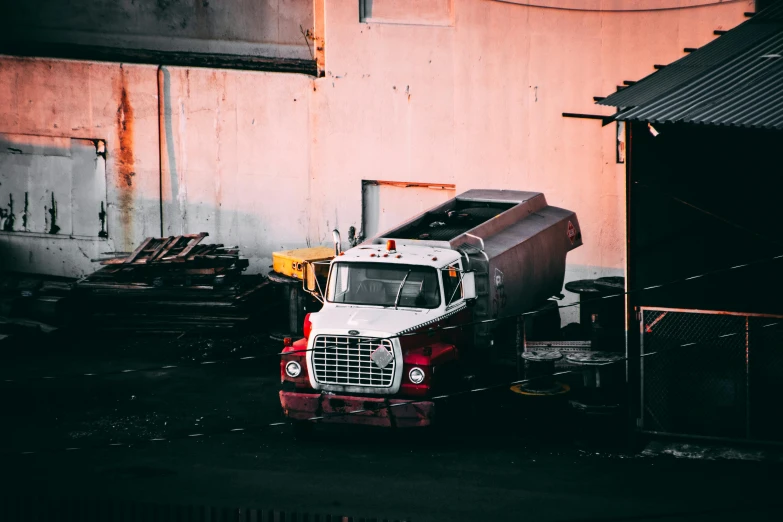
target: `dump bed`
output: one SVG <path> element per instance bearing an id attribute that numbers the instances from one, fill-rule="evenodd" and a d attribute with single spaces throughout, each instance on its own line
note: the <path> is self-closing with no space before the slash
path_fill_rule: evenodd
<path id="1" fill-rule="evenodd" d="M 395 239 L 398 245 L 429 246 L 454 249 L 461 252 L 468 268 L 477 270 L 476 282 L 479 295 L 476 313 L 480 316 L 496 317 L 518 314 L 538 306 L 546 299 L 561 292 L 564 279 L 567 253 L 582 244 L 582 236 L 576 214 L 572 211 L 548 205 L 543 193 L 518 191 L 477 189 L 468 191 L 388 231 L 382 233 L 367 242 L 381 245 L 388 239 Z"/>

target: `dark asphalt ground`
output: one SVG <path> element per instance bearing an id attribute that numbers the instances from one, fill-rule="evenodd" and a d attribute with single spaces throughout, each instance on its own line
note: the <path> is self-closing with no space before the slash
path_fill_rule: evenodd
<path id="1" fill-rule="evenodd" d="M 544 435 L 522 417 L 519 403 L 508 402 L 506 393 L 484 395 L 465 407 L 465 415 L 439 430 L 396 431 L 333 425 L 319 426 L 309 438 L 297 439 L 288 426 L 264 427 L 281 419 L 277 395 L 279 366 L 276 357 L 236 360 L 271 353 L 278 348 L 259 336 L 236 340 L 107 338 L 99 339 L 58 339 L 43 345 L 6 345 L 0 355 L 0 446 L 4 496 L 93 496 L 149 502 L 257 508 L 421 521 L 498 520 L 554 521 L 615 520 L 783 520 L 782 465 L 766 461 L 679 459 L 670 456 L 581 448 L 573 445 L 573 426 Z M 66 376 L 168 365 L 186 366 L 157 371 L 60 378 Z M 200 364 L 229 357 L 233 362 Z M 33 375 L 56 378 L 25 380 Z"/>

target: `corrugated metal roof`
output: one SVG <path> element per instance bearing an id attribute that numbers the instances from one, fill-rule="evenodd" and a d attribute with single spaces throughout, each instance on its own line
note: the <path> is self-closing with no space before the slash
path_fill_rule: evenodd
<path id="1" fill-rule="evenodd" d="M 783 129 L 783 4 L 778 4 L 759 13 L 736 28 L 687 56 L 648 76 L 635 84 L 609 96 L 598 103 L 623 108 L 614 118 L 618 120 L 637 120 L 655 122 L 680 122 L 743 126 L 747 127 Z"/>

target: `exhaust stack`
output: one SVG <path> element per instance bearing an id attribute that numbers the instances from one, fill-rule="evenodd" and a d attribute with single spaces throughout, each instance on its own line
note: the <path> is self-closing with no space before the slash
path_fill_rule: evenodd
<path id="1" fill-rule="evenodd" d="M 341 252 L 341 239 L 339 231 L 335 228 L 332 233 L 333 233 L 333 238 L 335 250 L 335 256 L 339 256 Z"/>

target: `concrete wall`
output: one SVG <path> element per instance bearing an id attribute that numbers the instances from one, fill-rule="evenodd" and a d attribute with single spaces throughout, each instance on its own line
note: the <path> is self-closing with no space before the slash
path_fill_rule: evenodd
<path id="1" fill-rule="evenodd" d="M 744 1 L 681 9 L 703 0 L 666 0 L 655 4 L 668 9 L 653 11 L 648 0 L 631 3 L 643 11 L 574 11 L 576 0 L 541 0 L 539 4 L 562 9 L 540 8 L 492 0 L 439 0 L 417 16 L 413 0 L 373 0 L 370 22 L 360 23 L 359 1 L 326 0 L 324 7 L 326 76 L 316 79 L 302 75 L 75 62 L 55 60 L 0 58 L 0 133 L 105 140 L 109 239 L 61 239 L 50 234 L 0 233 L 0 262 L 16 269 L 76 275 L 92 267 L 88 260 L 100 251 L 127 250 L 147 235 L 208 231 L 212 241 L 239 245 L 254 271 L 267 271 L 272 250 L 327 243 L 335 226 L 346 236 L 349 225 L 361 230 L 362 179 L 456 185 L 456 193 L 478 187 L 544 191 L 550 203 L 577 211 L 586 245 L 569 254 L 568 279 L 623 274 L 625 209 L 624 165 L 615 163 L 615 124 L 601 128 L 601 121 L 563 118 L 562 112 L 609 114 L 610 109 L 593 105 L 592 97 L 609 94 L 625 80 L 636 80 L 683 55 L 683 47 L 699 47 L 714 38 L 712 30 L 734 27 L 753 6 Z M 595 5 L 630 9 L 627 2 L 604 2 Z M 0 184 L 0 204 L 8 200 Z"/>
<path id="2" fill-rule="evenodd" d="M 91 0 L 28 0 L 23 2 L 15 2 L 3 9 L 3 15 L 0 19 L 0 38 L 16 41 L 51 42 L 120 48 L 203 53 L 221 53 L 286 58 L 312 59 L 312 46 L 302 33 L 313 29 L 313 5 L 312 0 Z"/>
<path id="3" fill-rule="evenodd" d="M 161 76 L 164 121 L 162 179 L 164 235 L 171 235 L 207 231 L 215 242 L 240 246 L 242 255 L 250 259 L 250 272 L 267 271 L 271 264 L 271 251 L 308 246 L 309 203 L 310 199 L 309 102 L 312 89 L 312 77 L 271 73 L 221 71 L 205 69 L 163 68 Z"/>
<path id="4" fill-rule="evenodd" d="M 0 133 L 13 136 L 13 147 L 22 150 L 43 143 L 70 142 L 75 139 L 105 142 L 105 189 L 107 238 L 100 238 L 100 208 L 84 211 L 85 229 L 75 233 L 72 227 L 63 227 L 53 234 L 50 227 L 33 227 L 35 216 L 42 221 L 51 207 L 50 197 L 30 198 L 27 211 L 32 220 L 30 232 L 23 232 L 21 204 L 14 205 L 17 213 L 15 232 L 0 232 L 0 247 L 9 254 L 0 256 L 0 268 L 73 276 L 89 273 L 95 266 L 89 260 L 106 251 L 127 251 L 146 236 L 160 234 L 157 95 L 156 68 L 152 66 L 134 66 L 68 61 L 4 58 L 0 62 Z M 55 193 L 60 215 L 73 213 L 73 199 L 62 197 L 61 166 L 56 162 L 41 162 L 41 170 L 25 172 L 30 176 L 38 176 L 47 186 L 34 187 L 43 195 Z M 6 183 L 0 186 L 0 200 L 6 205 L 11 195 L 16 202 L 24 202 L 24 189 Z M 89 212 L 94 213 L 93 232 L 89 232 Z M 43 151 L 42 156 L 57 156 Z"/>
<path id="5" fill-rule="evenodd" d="M 100 252 L 130 251 L 145 237 L 193 232 L 208 231 L 212 241 L 241 246 L 243 254 L 251 259 L 251 271 L 267 271 L 273 250 L 307 245 L 310 166 L 309 143 L 309 100 L 313 78 L 299 75 L 157 67 L 53 60 L 4 58 L 0 60 L 0 136 L 13 136 L 14 142 L 0 141 L 6 148 L 27 149 L 42 141 L 70 143 L 73 137 L 105 142 L 107 238 L 100 238 L 100 207 L 87 211 L 87 221 L 94 213 L 94 234 L 76 234 L 68 227 L 51 234 L 49 228 L 21 227 L 25 189 L 6 182 L 0 172 L 0 201 L 6 208 L 10 197 L 17 203 L 14 232 L 0 232 L 0 243 L 8 254 L 0 256 L 0 268 L 76 277 L 94 270 Z M 36 189 L 47 197 L 32 199 L 27 214 L 45 216 L 49 193 L 61 193 L 61 164 L 50 161 L 24 172 L 41 180 Z M 60 201 L 60 215 L 69 217 L 72 205 Z"/>

